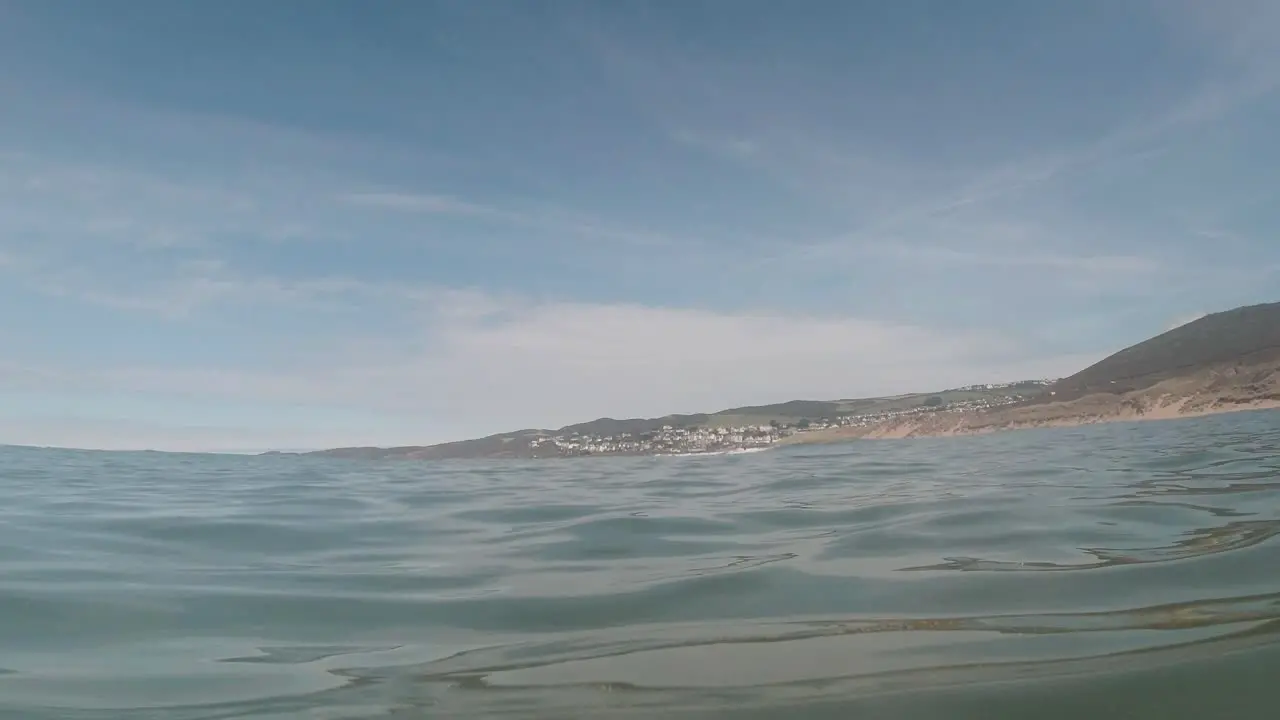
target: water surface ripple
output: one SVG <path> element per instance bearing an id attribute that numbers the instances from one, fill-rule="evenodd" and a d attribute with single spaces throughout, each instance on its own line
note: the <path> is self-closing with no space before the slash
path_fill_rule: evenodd
<path id="1" fill-rule="evenodd" d="M 544 717 L 1016 718 L 1273 716 L 1280 693 L 1280 411 L 1180 421 L 1010 433 L 984 437 L 797 447 L 739 456 L 381 464 L 308 458 L 111 453 L 0 448 L 0 718 L 106 719 Z"/>

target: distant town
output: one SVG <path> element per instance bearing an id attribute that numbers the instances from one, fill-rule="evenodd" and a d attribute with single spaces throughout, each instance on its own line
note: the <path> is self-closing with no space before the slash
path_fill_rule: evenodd
<path id="1" fill-rule="evenodd" d="M 603 417 L 554 429 L 531 428 L 430 445 L 340 447 L 306 453 L 326 457 L 374 460 L 492 460 L 633 455 L 714 455 L 764 450 L 782 444 L 877 438 L 935 437 L 1118 421 L 1151 420 L 1280 407 L 1280 302 L 1214 313 L 1121 350 L 1063 379 L 1029 380 L 872 397 L 791 401 L 732 407 L 709 413 L 670 414 L 659 417 Z"/>
<path id="2" fill-rule="evenodd" d="M 791 422 L 771 421 L 767 424 L 680 427 L 669 425 L 645 432 L 621 432 L 609 435 L 576 432 L 560 435 L 544 435 L 528 440 L 529 454 L 534 457 L 568 457 L 598 455 L 681 455 L 741 453 L 768 448 L 792 435 L 838 427 L 858 427 L 919 413 L 949 413 L 1011 405 L 1027 398 L 1024 393 L 1012 393 L 1005 395 L 986 395 L 982 399 L 945 402 L 940 395 L 925 398 L 919 406 L 889 411 L 843 414 L 836 417 L 806 418 Z M 1047 386 L 1054 381 L 1045 380 L 973 385 L 954 389 L 959 392 L 996 391 L 1017 386 L 1025 388 L 1029 385 Z"/>

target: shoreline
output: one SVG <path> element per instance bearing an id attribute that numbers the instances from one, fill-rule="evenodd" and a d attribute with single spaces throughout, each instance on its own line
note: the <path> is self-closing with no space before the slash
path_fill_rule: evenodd
<path id="1" fill-rule="evenodd" d="M 768 445 L 760 446 L 752 446 L 719 450 L 685 452 L 681 453 L 657 453 L 649 454 L 646 456 L 659 457 L 693 457 L 724 456 L 750 454 L 766 451 L 783 444 L 779 441 Z"/>
<path id="2" fill-rule="evenodd" d="M 881 424 L 859 428 L 822 431 L 793 436 L 780 444 L 790 445 L 835 443 L 853 440 L 900 440 L 983 435 L 1024 430 L 1051 428 L 1067 428 L 1126 422 L 1156 422 L 1262 410 L 1280 410 L 1280 400 L 1262 400 L 1191 410 L 1180 410 L 1178 406 L 1184 404 L 1186 400 L 1170 405 L 1154 408 L 1150 411 L 1117 412 L 1113 414 L 1050 418 L 1039 420 L 996 422 L 968 425 L 965 420 L 972 421 L 973 415 L 947 427 L 929 427 L 930 423 L 911 421 L 887 421 Z"/>
<path id="3" fill-rule="evenodd" d="M 1046 401 L 1012 407 L 975 411 L 946 412 L 888 420 L 866 426 L 834 429 L 801 434 L 785 439 L 785 444 L 806 444 L 865 439 L 902 439 L 975 435 L 1037 428 L 1070 427 L 1117 422 L 1170 420 L 1258 410 L 1280 409 L 1280 361 L 1256 365 L 1220 365 L 1186 377 L 1168 379 L 1143 389 L 1117 394 L 1097 393 L 1066 401 Z"/>

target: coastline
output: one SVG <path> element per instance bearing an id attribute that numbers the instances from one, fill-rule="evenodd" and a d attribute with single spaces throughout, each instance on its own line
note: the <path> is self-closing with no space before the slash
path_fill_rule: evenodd
<path id="1" fill-rule="evenodd" d="M 781 442 L 763 446 L 753 447 L 747 447 L 718 450 L 685 452 L 677 453 L 658 453 L 646 454 L 646 456 L 655 457 L 698 457 L 721 456 L 752 454 L 766 451 L 778 446 Z"/>
<path id="2" fill-rule="evenodd" d="M 1101 423 L 1168 420 L 1256 410 L 1280 409 L 1280 363 L 1269 363 L 1261 366 L 1220 366 L 1186 377 L 1165 380 L 1146 389 L 1120 394 L 1094 394 L 1063 402 L 1048 401 L 1013 407 L 979 411 L 943 412 L 928 415 L 888 420 L 867 426 L 840 428 L 797 435 L 786 439 L 786 444 L 804 444 L 838 442 L 856 439 L 902 439 L 972 435 L 1040 428 L 1081 426 Z"/>
<path id="3" fill-rule="evenodd" d="M 522 459 L 599 456 L 716 456 L 790 445 L 835 442 L 866 438 L 889 439 L 970 435 L 1027 429 L 1184 418 L 1235 412 L 1280 409 L 1280 302 L 1242 307 L 1206 315 L 1118 351 L 1065 378 L 977 384 L 937 391 L 839 400 L 799 400 L 727 409 L 711 413 L 680 413 L 651 418 L 603 418 L 552 429 L 528 429 L 430 445 L 387 447 L 342 447 L 304 453 L 308 455 L 379 460 Z"/>

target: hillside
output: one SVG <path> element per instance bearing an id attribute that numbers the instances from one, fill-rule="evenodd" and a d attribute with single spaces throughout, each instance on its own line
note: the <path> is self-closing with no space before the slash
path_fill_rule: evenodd
<path id="1" fill-rule="evenodd" d="M 303 454 L 371 460 L 392 459 L 514 458 L 529 457 L 529 440 L 549 435 L 551 431 L 537 430 L 523 430 L 475 439 L 423 446 L 381 447 L 347 447 L 319 451 Z"/>
<path id="2" fill-rule="evenodd" d="M 979 433 L 1005 429 L 1182 416 L 1256 408 L 1280 406 L 1280 302 L 1239 308 L 1206 316 L 1122 350 L 1077 373 L 1048 385 L 1042 380 L 885 397 L 823 401 L 798 400 L 775 404 L 737 407 L 711 413 L 625 419 L 602 418 L 553 430 L 526 430 L 437 445 L 390 448 L 341 448 L 315 453 L 328 456 L 379 459 L 522 458 L 596 453 L 639 454 L 724 446 L 730 436 L 739 447 L 786 442 L 816 442 L 862 437 L 904 437 Z"/>
<path id="3" fill-rule="evenodd" d="M 473 439 L 433 445 L 381 448 L 377 447 L 346 447 L 307 453 L 311 455 L 365 459 L 456 459 L 479 458 L 508 459 L 558 456 L 562 454 L 551 445 L 536 447 L 530 444 L 540 438 L 641 436 L 658 432 L 665 428 L 729 428 L 747 426 L 783 426 L 806 425 L 810 422 L 837 422 L 842 418 L 900 412 L 929 407 L 941 407 L 960 403 L 1007 402 L 1032 398 L 1044 392 L 1045 381 L 1025 381 L 993 387 L 982 386 L 885 397 L 820 401 L 798 400 L 775 404 L 737 407 L 704 414 L 676 414 L 653 418 L 614 419 L 603 418 L 554 429 L 530 429 Z"/>
<path id="4" fill-rule="evenodd" d="M 1048 392 L 1022 402 L 997 408 L 921 414 L 787 438 L 791 442 L 821 442 L 855 438 L 900 438 L 973 434 L 1033 427 L 1068 426 L 1115 421 L 1176 418 L 1253 409 L 1280 408 L 1280 302 L 1212 314 L 1120 351 L 1079 372 L 1052 384 Z"/>
<path id="5" fill-rule="evenodd" d="M 1097 393 L 1117 395 L 1147 389 L 1165 380 L 1186 375 L 1219 363 L 1260 364 L 1280 359 L 1280 303 L 1244 307 L 1209 315 L 1122 350 L 1073 375 L 1058 381 L 1051 389 L 1053 395 L 1042 398 L 1042 402 L 1064 402 Z"/>

